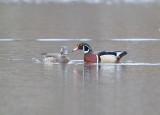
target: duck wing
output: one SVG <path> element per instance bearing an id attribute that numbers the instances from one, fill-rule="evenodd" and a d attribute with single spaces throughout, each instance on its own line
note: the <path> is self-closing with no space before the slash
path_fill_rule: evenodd
<path id="1" fill-rule="evenodd" d="M 41 55 L 45 56 L 46 57 L 57 57 L 61 54 L 57 53 L 42 53 Z"/>
<path id="2" fill-rule="evenodd" d="M 105 55 L 112 55 L 117 56 L 117 53 L 113 51 L 100 51 L 102 52 L 98 52 L 99 57 L 100 56 Z"/>
<path id="3" fill-rule="evenodd" d="M 128 53 L 125 51 L 102 51 L 97 53 L 98 56 L 107 55 L 113 55 L 117 57 L 120 56 L 118 57 L 122 57 L 126 55 Z"/>
<path id="4" fill-rule="evenodd" d="M 99 61 L 102 62 L 119 62 L 121 58 L 127 54 L 127 52 L 125 51 L 102 51 L 97 54 L 98 56 Z"/>

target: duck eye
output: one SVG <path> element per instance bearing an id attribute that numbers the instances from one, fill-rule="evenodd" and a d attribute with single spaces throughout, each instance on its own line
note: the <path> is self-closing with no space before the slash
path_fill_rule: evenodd
<path id="1" fill-rule="evenodd" d="M 81 44 L 78 46 L 83 46 L 83 44 Z"/>

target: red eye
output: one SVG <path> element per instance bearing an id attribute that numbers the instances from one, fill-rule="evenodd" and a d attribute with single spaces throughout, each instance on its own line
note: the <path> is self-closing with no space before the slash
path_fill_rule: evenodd
<path id="1" fill-rule="evenodd" d="M 81 44 L 78 46 L 83 46 L 83 44 Z"/>

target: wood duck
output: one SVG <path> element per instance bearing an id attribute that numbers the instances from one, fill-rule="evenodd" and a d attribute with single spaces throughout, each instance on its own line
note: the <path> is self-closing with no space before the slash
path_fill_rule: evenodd
<path id="1" fill-rule="evenodd" d="M 49 62 L 56 63 L 54 62 L 64 63 L 68 63 L 70 60 L 69 56 L 68 58 L 68 54 L 67 47 L 66 46 L 62 46 L 60 52 L 61 53 L 41 53 L 43 54 L 40 54 L 44 56 L 42 60 L 45 62 Z"/>
<path id="2" fill-rule="evenodd" d="M 73 48 L 73 51 L 82 50 L 84 51 L 84 62 L 87 63 L 119 63 L 121 58 L 127 54 L 127 52 L 125 51 L 102 51 L 95 54 L 94 52 L 93 54 L 93 51 L 89 44 L 85 43 L 79 43 L 75 48 L 74 50 Z"/>

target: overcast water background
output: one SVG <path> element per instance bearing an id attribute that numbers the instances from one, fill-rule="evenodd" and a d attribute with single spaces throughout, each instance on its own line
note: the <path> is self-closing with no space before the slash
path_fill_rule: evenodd
<path id="1" fill-rule="evenodd" d="M 0 99 L 0 115 L 160 115 L 160 52 L 160 0 L 154 0 L 101 0 L 58 0 L 1 0 L 0 3 Z M 125 50 L 129 53 L 122 59 L 120 64 L 93 64 L 89 65 L 83 63 L 83 51 L 71 52 L 78 42 L 86 42 L 90 44 L 94 51 L 109 50 Z M 59 52 L 61 45 L 68 45 L 69 55 L 71 62 L 67 64 L 42 63 L 41 59 L 41 53 L 46 52 Z"/>

